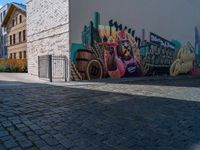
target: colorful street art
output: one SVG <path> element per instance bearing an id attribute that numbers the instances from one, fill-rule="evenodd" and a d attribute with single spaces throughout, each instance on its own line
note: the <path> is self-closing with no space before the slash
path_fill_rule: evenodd
<path id="1" fill-rule="evenodd" d="M 180 42 L 177 40 L 170 41 L 162 37 L 157 34 L 150 32 L 149 37 L 149 41 L 146 40 L 144 28 L 142 31 L 142 39 L 135 34 L 137 33 L 133 29 L 118 23 L 117 21 L 110 20 L 107 25 L 100 24 L 100 14 L 96 11 L 94 21 L 91 21 L 89 26 L 84 26 L 82 34 L 82 44 L 73 44 L 71 53 L 72 60 L 71 72 L 72 80 L 89 80 L 107 78 L 111 78 L 118 79 L 120 78 L 135 77 L 157 75 L 170 75 L 174 76 L 192 71 L 194 69 L 195 55 L 195 50 L 192 45 L 188 42 L 185 46 L 182 47 Z M 198 41 L 196 45 L 198 46 Z"/>
<path id="2" fill-rule="evenodd" d="M 188 73 L 194 69 L 195 57 L 195 51 L 191 44 L 188 42 L 184 47 L 180 48 L 180 49 L 177 54 L 177 56 L 175 60 L 171 66 L 170 70 L 170 74 L 171 76 L 175 76 L 180 74 L 184 74 Z"/>
<path id="3" fill-rule="evenodd" d="M 175 52 L 175 44 L 159 36 L 154 33 L 150 33 L 150 42 L 147 42 L 140 48 L 143 52 L 143 49 L 147 49 L 142 54 L 142 60 L 144 68 L 145 75 L 156 75 L 169 74 L 169 68 L 173 61 Z"/>

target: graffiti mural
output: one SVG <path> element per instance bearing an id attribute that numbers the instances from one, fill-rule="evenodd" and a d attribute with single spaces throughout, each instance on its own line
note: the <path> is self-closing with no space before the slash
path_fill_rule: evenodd
<path id="1" fill-rule="evenodd" d="M 150 33 L 150 41 L 143 44 L 143 45 L 141 48 L 142 52 L 143 50 L 141 57 L 142 55 L 142 63 L 144 67 L 145 76 L 146 75 L 156 75 L 169 74 L 169 69 L 171 64 L 172 64 L 175 52 L 175 45 L 171 42 L 165 39 L 154 33 Z"/>
<path id="2" fill-rule="evenodd" d="M 104 62 L 106 70 L 111 78 L 133 77 L 142 76 L 142 70 L 140 64 L 140 58 L 136 41 L 135 40 L 129 33 L 127 33 L 125 29 L 121 29 L 118 33 L 115 28 L 112 28 L 110 33 L 109 31 L 105 32 L 106 33 L 107 41 L 100 44 L 104 47 Z M 101 30 L 100 28 L 100 32 L 102 32 Z M 106 29 L 110 30 L 109 28 Z"/>
<path id="3" fill-rule="evenodd" d="M 187 73 L 194 69 L 195 55 L 195 50 L 192 45 L 188 42 L 183 48 L 178 40 L 174 40 L 170 41 L 152 32 L 149 33 L 149 40 L 146 39 L 145 33 L 145 29 L 142 30 L 142 37 L 137 36 L 135 30 L 125 25 L 123 25 L 116 21 L 112 20 L 108 21 L 107 25 L 102 25 L 100 22 L 100 15 L 97 11 L 95 14 L 94 20 L 90 22 L 89 26 L 84 26 L 82 33 L 82 43 L 78 44 L 72 44 L 71 53 L 72 60 L 71 67 L 71 80 L 89 80 L 107 78 L 112 78 L 117 79 L 121 78 L 134 77 L 148 76 L 157 75 L 170 75 L 175 76 L 180 74 Z M 196 42 L 196 47 L 198 47 L 198 42 Z M 198 38 L 195 39 L 198 41 Z"/>
<path id="4" fill-rule="evenodd" d="M 180 49 L 177 54 L 177 56 L 175 60 L 171 66 L 170 71 L 170 75 L 175 76 L 180 74 L 184 74 L 188 73 L 194 69 L 195 55 L 195 50 L 192 45 L 188 42 L 184 47 L 180 48 Z"/>

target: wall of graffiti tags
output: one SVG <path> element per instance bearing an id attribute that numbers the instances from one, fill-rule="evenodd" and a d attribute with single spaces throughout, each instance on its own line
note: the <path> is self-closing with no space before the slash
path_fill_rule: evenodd
<path id="1" fill-rule="evenodd" d="M 192 29 L 193 33 L 193 41 L 188 40 L 188 42 L 184 42 L 177 39 L 167 39 L 154 32 L 147 32 L 143 27 L 140 32 L 126 25 L 126 22 L 119 22 L 118 20 L 108 19 L 105 23 L 101 23 L 101 18 L 103 18 L 99 12 L 91 12 L 91 19 L 93 15 L 93 20 L 89 19 L 87 24 L 82 26 L 82 32 L 76 36 L 81 39 L 81 42 L 73 41 L 72 38 L 71 49 L 71 80 L 89 80 L 107 78 L 115 78 L 115 79 L 133 77 L 161 75 L 168 75 L 175 76 L 183 74 L 189 74 L 193 75 L 200 74 L 199 70 L 200 58 L 200 41 L 199 28 L 194 25 Z M 164 35 L 164 31 L 160 35 Z"/>

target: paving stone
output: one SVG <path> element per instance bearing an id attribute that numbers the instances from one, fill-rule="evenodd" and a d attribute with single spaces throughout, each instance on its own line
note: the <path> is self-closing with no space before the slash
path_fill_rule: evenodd
<path id="1" fill-rule="evenodd" d="M 16 148 L 12 148 L 11 150 L 23 150 L 19 147 L 14 147 Z"/>
<path id="2" fill-rule="evenodd" d="M 41 140 L 33 141 L 34 145 L 35 145 L 39 148 L 46 146 L 48 144 L 46 142 L 40 139 Z"/>
<path id="3" fill-rule="evenodd" d="M 3 142 L 15 139 L 11 136 L 9 135 L 7 136 L 1 137 L 0 140 Z"/>
<path id="4" fill-rule="evenodd" d="M 8 132 L 4 130 L 5 131 L 0 131 L 0 137 L 3 137 L 9 135 L 9 133 Z"/>
<path id="5" fill-rule="evenodd" d="M 23 120 L 22 122 L 26 125 L 28 126 L 33 124 L 31 121 L 27 120 Z"/>
<path id="6" fill-rule="evenodd" d="M 0 124 L 4 125 L 2 126 L 6 128 L 12 126 L 12 123 L 9 121 L 4 121 Z"/>
<path id="7" fill-rule="evenodd" d="M 30 136 L 32 136 L 36 134 L 32 131 L 27 131 L 25 134 L 25 135 Z"/>
<path id="8" fill-rule="evenodd" d="M 19 131 L 23 133 L 30 131 L 31 130 L 27 127 L 22 127 L 24 128 L 19 128 Z"/>
<path id="9" fill-rule="evenodd" d="M 35 147 L 32 147 L 25 150 L 39 150 L 39 148 L 38 148 L 34 146 Z M 59 149 L 58 148 L 58 150 L 59 150 Z"/>
<path id="10" fill-rule="evenodd" d="M 0 150 L 6 150 L 1 143 L 0 144 Z"/>
<path id="11" fill-rule="evenodd" d="M 33 131 L 36 130 L 42 129 L 40 127 L 34 124 L 29 125 L 29 126 Z"/>
<path id="12" fill-rule="evenodd" d="M 19 119 L 14 119 L 12 120 L 11 120 L 13 124 L 17 124 L 21 123 L 21 120 Z"/>
<path id="13" fill-rule="evenodd" d="M 18 137 L 22 136 L 23 134 L 17 130 L 12 131 L 11 133 L 15 138 Z"/>
<path id="14" fill-rule="evenodd" d="M 52 136 L 48 135 L 44 135 L 40 137 L 49 145 L 52 146 L 58 145 L 59 144 L 57 140 Z"/>
<path id="15" fill-rule="evenodd" d="M 37 135 L 31 135 L 27 137 L 32 141 L 36 141 L 42 139 Z"/>
<path id="16" fill-rule="evenodd" d="M 14 131 L 15 130 L 16 130 L 14 126 L 10 126 L 12 127 L 8 127 L 7 130 L 10 132 Z"/>
<path id="17" fill-rule="evenodd" d="M 41 147 L 40 150 L 53 150 L 53 148 L 49 146 L 43 146 L 45 147 Z"/>
<path id="18" fill-rule="evenodd" d="M 23 141 L 19 141 L 19 144 L 23 149 L 32 147 L 33 145 L 33 143 L 28 140 L 21 140 Z"/>
<path id="19" fill-rule="evenodd" d="M 27 137 L 23 135 L 21 136 L 15 137 L 16 141 L 20 142 L 23 141 L 27 140 Z"/>
<path id="20" fill-rule="evenodd" d="M 28 149 L 60 149 L 73 150 L 71 149 L 86 150 L 119 150 L 133 150 L 173 150 L 192 149 L 197 150 L 200 138 L 200 99 L 199 95 L 200 91 L 200 78 L 196 78 L 189 80 L 164 80 L 144 81 L 118 80 L 112 83 L 97 83 L 85 86 L 75 86 L 59 87 L 51 85 L 47 86 L 42 85 L 35 87 L 27 83 L 28 88 L 24 88 L 24 85 L 0 90 L 0 97 L 2 109 L 0 109 L 0 149 L 4 149 L 4 143 L 7 142 L 7 146 L 15 142 L 11 150 L 15 148 Z M 24 146 L 20 145 L 24 142 Z"/>
<path id="21" fill-rule="evenodd" d="M 42 135 L 46 133 L 44 130 L 40 129 L 38 130 L 34 130 L 34 132 L 38 135 Z"/>
<path id="22" fill-rule="evenodd" d="M 60 142 L 65 148 L 69 148 L 72 147 L 73 144 L 72 143 L 69 139 L 61 139 L 63 140 L 59 140 L 59 144 Z"/>
<path id="23" fill-rule="evenodd" d="M 19 124 L 15 124 L 15 125 L 19 130 L 19 128 L 23 128 L 27 127 L 23 124 L 21 123 Z"/>
<path id="24" fill-rule="evenodd" d="M 4 142 L 4 146 L 8 149 L 10 149 L 16 147 L 17 147 L 17 142 L 16 144 L 15 140 L 11 139 L 9 140 Z"/>
<path id="25" fill-rule="evenodd" d="M 67 148 L 61 145 L 56 145 L 58 146 L 52 146 L 51 148 L 55 150 L 67 150 Z"/>

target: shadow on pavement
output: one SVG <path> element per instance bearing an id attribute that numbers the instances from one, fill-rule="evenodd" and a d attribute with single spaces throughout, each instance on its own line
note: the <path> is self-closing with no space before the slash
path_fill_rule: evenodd
<path id="1" fill-rule="evenodd" d="M 104 83 L 121 84 L 146 85 L 152 85 L 165 86 L 169 86 L 186 87 L 200 87 L 200 76 L 179 76 L 175 77 L 165 76 L 157 76 L 153 77 L 141 77 L 131 78 L 113 79 L 104 79 L 100 80 L 82 81 L 83 82 L 100 83 Z M 185 82 L 186 81 L 188 82 Z"/>
<path id="2" fill-rule="evenodd" d="M 37 84 L 37 87 L 32 86 L 32 84 L 24 84 L 20 82 L 21 86 L 19 89 L 16 85 L 11 89 L 0 89 L 0 131 L 8 131 L 11 136 L 15 139 L 16 144 L 19 137 L 15 137 L 12 127 L 15 131 L 19 131 L 21 135 L 32 143 L 32 147 L 38 147 L 37 141 L 29 136 L 29 132 L 36 136 L 54 149 L 64 146 L 71 148 L 83 149 L 104 150 L 126 150 L 131 149 L 142 150 L 189 150 L 191 149 L 198 150 L 200 142 L 200 103 L 193 101 L 186 101 L 161 97 L 153 97 L 116 93 L 76 88 L 49 86 Z M 18 124 L 21 124 L 29 129 L 23 131 Z M 5 146 L 5 142 L 0 137 L 0 145 Z M 11 122 L 11 126 L 5 126 L 4 122 Z M 0 84 L 12 84 L 7 82 L 0 81 Z M 54 142 L 50 142 L 48 138 L 52 138 Z"/>

